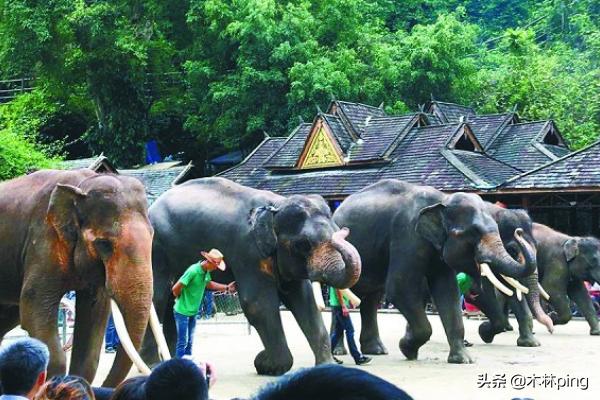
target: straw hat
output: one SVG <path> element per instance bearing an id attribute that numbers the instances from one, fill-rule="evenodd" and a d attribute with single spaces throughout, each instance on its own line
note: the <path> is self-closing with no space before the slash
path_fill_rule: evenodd
<path id="1" fill-rule="evenodd" d="M 224 257 L 222 253 L 217 249 L 213 248 L 208 252 L 201 251 L 201 255 L 212 263 L 217 265 L 217 268 L 222 271 L 226 270 L 226 265 L 223 260 Z"/>

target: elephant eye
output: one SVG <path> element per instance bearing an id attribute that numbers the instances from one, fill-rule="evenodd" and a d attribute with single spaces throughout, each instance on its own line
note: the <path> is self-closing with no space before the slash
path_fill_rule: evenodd
<path id="1" fill-rule="evenodd" d="M 97 239 L 95 240 L 94 241 L 94 245 L 97 251 L 101 257 L 107 257 L 111 255 L 113 250 L 113 246 L 111 241 L 107 239 Z"/>

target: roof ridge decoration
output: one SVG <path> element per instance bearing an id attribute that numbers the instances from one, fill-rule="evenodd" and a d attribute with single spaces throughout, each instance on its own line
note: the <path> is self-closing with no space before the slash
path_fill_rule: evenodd
<path id="1" fill-rule="evenodd" d="M 307 138 L 304 148 L 301 153 L 296 166 L 299 169 L 308 169 L 332 167 L 340 166 L 344 165 L 344 156 L 342 150 L 334 136 L 332 131 L 323 115 L 319 115 L 315 120 L 313 127 Z"/>

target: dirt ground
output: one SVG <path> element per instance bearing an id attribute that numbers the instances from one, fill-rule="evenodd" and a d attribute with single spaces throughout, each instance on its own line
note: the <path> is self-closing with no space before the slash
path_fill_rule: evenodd
<path id="1" fill-rule="evenodd" d="M 453 399 L 586 399 L 598 398 L 600 394 L 600 337 L 593 337 L 588 334 L 588 327 L 586 321 L 571 321 L 568 325 L 556 327 L 554 335 L 549 334 L 541 325 L 535 324 L 536 335 L 543 345 L 537 348 L 520 348 L 516 346 L 517 332 L 507 332 L 498 336 L 493 344 L 483 344 L 477 333 L 477 328 L 481 321 L 465 318 L 466 338 L 475 344 L 469 349 L 476 362 L 470 365 L 452 365 L 446 363 L 448 348 L 443 329 L 438 316 L 429 316 L 434 330 L 432 338 L 421 350 L 418 361 L 407 361 L 399 351 L 397 344 L 404 331 L 405 323 L 403 317 L 396 313 L 386 313 L 379 316 L 382 338 L 389 351 L 389 355 L 375 357 L 372 364 L 361 368 L 392 382 L 405 390 L 416 399 L 448 398 Z M 211 361 L 217 369 L 218 381 L 210 393 L 212 399 L 226 399 L 249 396 L 265 383 L 276 378 L 257 376 L 253 366 L 254 357 L 262 348 L 258 335 L 253 329 L 250 335 L 245 325 L 215 324 L 211 322 L 203 323 L 197 325 L 194 353 L 199 358 Z M 314 361 L 308 344 L 290 313 L 281 312 L 289 345 L 294 357 L 294 369 L 312 366 Z M 109 370 L 113 355 L 103 354 L 100 368 L 94 383 L 99 384 Z M 360 328 L 360 317 L 354 312 L 352 316 L 357 332 Z M 342 356 L 346 365 L 354 366 L 349 356 Z M 329 327 L 330 313 L 323 313 L 325 324 Z M 516 321 L 511 319 L 512 325 L 517 329 Z M 558 388 L 558 384 L 570 386 Z M 519 391 L 512 387 L 523 387 Z"/>

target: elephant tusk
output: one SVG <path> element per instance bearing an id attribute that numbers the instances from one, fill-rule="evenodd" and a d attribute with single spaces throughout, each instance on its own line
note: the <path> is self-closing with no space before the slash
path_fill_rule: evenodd
<path id="1" fill-rule="evenodd" d="M 170 351 L 167 344 L 166 339 L 162 331 L 156 311 L 154 306 L 152 303 L 150 313 L 150 327 L 155 337 L 162 360 L 165 361 L 171 359 Z"/>
<path id="2" fill-rule="evenodd" d="M 325 309 L 325 305 L 322 292 L 321 285 L 319 282 L 312 282 L 313 293 L 315 301 L 317 308 L 319 311 L 323 311 Z"/>
<path id="3" fill-rule="evenodd" d="M 515 288 L 516 298 L 517 296 L 518 301 L 521 301 L 522 300 L 522 296 L 523 292 L 518 288 Z"/>
<path id="4" fill-rule="evenodd" d="M 354 308 L 358 307 L 361 303 L 361 300 L 349 289 L 342 289 L 341 291 L 349 301 Z"/>
<path id="5" fill-rule="evenodd" d="M 549 295 L 544 289 L 541 284 L 541 283 L 538 282 L 539 289 L 542 296 L 547 301 L 549 301 L 550 297 Z"/>
<path id="6" fill-rule="evenodd" d="M 515 279 L 501 274 L 501 275 L 506 281 L 508 283 L 512 286 L 517 289 L 524 294 L 528 294 L 529 293 L 529 289 L 523 285 L 517 280 Z"/>
<path id="7" fill-rule="evenodd" d="M 132 342 L 126 327 L 123 316 L 118 306 L 115 301 L 111 299 L 111 306 L 113 318 L 116 330 L 121 342 L 123 348 L 131 360 L 142 373 L 148 375 L 151 373 L 151 369 L 145 364 Z"/>
<path id="8" fill-rule="evenodd" d="M 513 291 L 500 282 L 496 276 L 495 276 L 487 263 L 481 263 L 480 266 L 481 275 L 487 277 L 490 282 L 500 291 L 506 295 L 510 297 L 513 295 Z"/>

